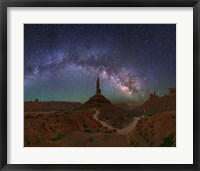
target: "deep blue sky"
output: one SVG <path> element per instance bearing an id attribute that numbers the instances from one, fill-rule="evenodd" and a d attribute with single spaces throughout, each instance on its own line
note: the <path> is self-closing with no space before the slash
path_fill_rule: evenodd
<path id="1" fill-rule="evenodd" d="M 148 97 L 150 92 L 156 91 L 158 95 L 165 95 L 170 87 L 176 87 L 176 24 L 127 24 L 123 25 L 119 24 L 114 24 L 110 25 L 106 24 L 70 24 L 65 24 L 61 25 L 55 24 L 24 24 L 24 69 L 25 77 L 24 88 L 25 101 L 37 99 L 44 101 L 77 101 L 84 102 L 95 93 L 95 86 L 96 76 L 100 77 L 102 93 L 104 95 L 113 102 L 128 103 L 144 100 Z"/>

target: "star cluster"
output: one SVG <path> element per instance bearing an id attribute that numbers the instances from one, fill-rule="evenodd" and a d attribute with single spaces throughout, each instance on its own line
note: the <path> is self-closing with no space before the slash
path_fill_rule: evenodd
<path id="1" fill-rule="evenodd" d="M 95 91 L 95 81 L 97 76 L 100 76 L 102 93 L 113 102 L 127 103 L 145 100 L 148 96 L 150 92 L 155 91 L 160 95 L 165 95 L 169 87 L 176 87 L 176 25 L 172 24 L 81 24 L 24 24 L 24 72 L 25 100 L 33 100 L 38 97 L 41 100 L 76 101 L 85 102 Z"/>

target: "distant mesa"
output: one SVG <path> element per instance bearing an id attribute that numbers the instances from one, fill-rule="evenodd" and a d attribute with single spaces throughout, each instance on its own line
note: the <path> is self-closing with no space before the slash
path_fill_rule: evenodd
<path id="1" fill-rule="evenodd" d="M 172 97 L 176 96 L 176 88 L 169 88 L 167 96 L 166 94 L 165 97 Z M 151 93 L 149 97 L 149 100 L 153 100 L 159 98 L 160 98 L 156 93 L 156 92 L 152 93 Z"/>
<path id="2" fill-rule="evenodd" d="M 150 94 L 149 98 L 148 100 L 144 102 L 144 104 L 139 107 L 137 112 L 140 113 L 147 113 L 151 114 L 155 113 L 159 113 L 171 111 L 175 111 L 176 109 L 176 88 L 169 88 L 168 94 L 161 97 L 156 94 L 156 92 Z"/>
<path id="3" fill-rule="evenodd" d="M 96 94 L 94 96 L 90 97 L 90 99 L 84 103 L 87 105 L 87 104 L 94 105 L 108 104 L 112 105 L 112 103 L 105 97 L 101 94 L 100 83 L 100 81 L 98 77 L 97 76 L 96 85 Z"/>
<path id="4" fill-rule="evenodd" d="M 169 88 L 168 96 L 176 96 L 176 88 Z"/>

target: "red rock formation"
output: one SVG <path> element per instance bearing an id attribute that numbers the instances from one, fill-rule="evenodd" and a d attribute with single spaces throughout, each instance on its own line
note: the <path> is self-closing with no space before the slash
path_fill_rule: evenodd
<path id="1" fill-rule="evenodd" d="M 105 97 L 101 94 L 100 83 L 100 81 L 98 77 L 97 76 L 96 85 L 96 94 L 94 96 L 90 97 L 90 99 L 84 103 L 87 105 L 91 105 L 91 107 L 97 107 L 102 105 L 103 104 L 107 104 L 112 105 L 112 103 Z"/>
<path id="2" fill-rule="evenodd" d="M 96 95 L 101 95 L 100 83 L 99 78 L 100 77 L 97 77 L 96 84 Z"/>

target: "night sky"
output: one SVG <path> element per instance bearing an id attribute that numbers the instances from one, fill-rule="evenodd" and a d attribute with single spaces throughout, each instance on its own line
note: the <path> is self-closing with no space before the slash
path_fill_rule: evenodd
<path id="1" fill-rule="evenodd" d="M 146 100 L 150 93 L 155 91 L 158 95 L 162 96 L 166 94 L 169 88 L 176 87 L 176 24 L 114 24 L 110 25 L 106 24 L 38 24 L 24 24 L 24 91 L 25 101 L 33 100 L 37 98 L 42 101 L 72 101 L 85 102 L 90 97 L 95 94 L 95 87 L 96 77 L 99 76 L 100 80 L 102 94 L 114 103 L 129 103 L 140 102 Z"/>

